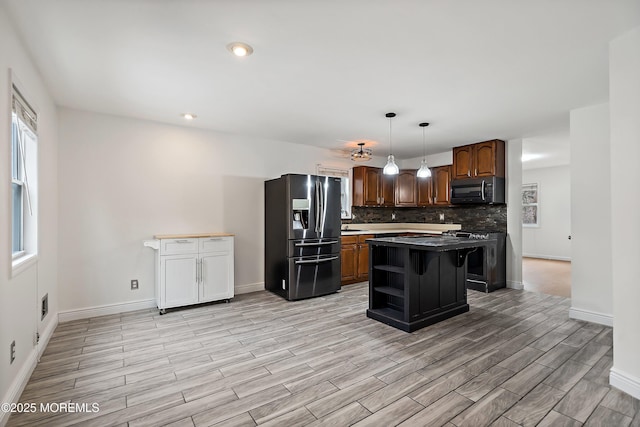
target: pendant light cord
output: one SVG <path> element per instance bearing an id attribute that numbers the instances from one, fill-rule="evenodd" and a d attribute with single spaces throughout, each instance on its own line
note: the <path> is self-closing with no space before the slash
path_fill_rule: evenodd
<path id="1" fill-rule="evenodd" d="M 389 153 L 391 156 L 392 152 L 392 121 L 393 117 L 390 117 L 389 120 L 389 135 L 390 147 L 390 151 Z"/>
<path id="2" fill-rule="evenodd" d="M 426 151 L 425 134 L 425 127 L 423 126 L 423 160 L 427 161 L 426 160 Z"/>

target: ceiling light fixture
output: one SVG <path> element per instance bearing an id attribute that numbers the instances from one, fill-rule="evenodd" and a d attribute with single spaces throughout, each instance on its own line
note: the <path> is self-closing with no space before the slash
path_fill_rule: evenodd
<path id="1" fill-rule="evenodd" d="M 192 113 L 184 113 L 180 115 L 187 120 L 192 120 L 198 117 L 196 115 Z"/>
<path id="2" fill-rule="evenodd" d="M 392 120 L 396 115 L 395 113 L 391 112 L 385 115 L 385 117 L 389 118 L 389 136 L 390 152 L 387 163 L 383 169 L 383 174 L 388 175 L 397 175 L 399 172 L 399 167 L 395 164 L 394 157 L 392 153 Z"/>
<path id="3" fill-rule="evenodd" d="M 354 149 L 351 153 L 351 160 L 356 162 L 363 161 L 367 161 L 371 160 L 372 156 L 372 150 L 367 148 L 366 149 L 364 148 L 365 142 L 361 142 L 357 144 L 360 148 L 358 149 Z"/>
<path id="4" fill-rule="evenodd" d="M 245 43 L 239 42 L 234 42 L 227 45 L 227 49 L 236 56 L 241 57 L 245 57 L 251 55 L 253 52 L 253 48 L 249 45 Z"/>
<path id="5" fill-rule="evenodd" d="M 427 178 L 431 177 L 431 172 L 427 164 L 426 157 L 426 150 L 425 133 L 425 129 L 430 123 L 424 122 L 419 124 L 423 131 L 423 157 L 420 168 L 417 172 L 417 177 L 422 178 Z"/>

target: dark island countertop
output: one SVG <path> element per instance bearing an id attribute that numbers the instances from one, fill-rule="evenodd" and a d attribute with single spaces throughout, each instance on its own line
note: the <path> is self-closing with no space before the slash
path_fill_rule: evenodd
<path id="1" fill-rule="evenodd" d="M 474 240 L 466 238 L 447 236 L 438 237 L 426 236 L 399 236 L 397 237 L 383 237 L 367 239 L 366 242 L 372 244 L 381 244 L 385 246 L 402 247 L 431 251 L 446 251 L 471 248 L 483 246 L 485 242 L 491 241 L 491 239 L 481 240 Z"/>

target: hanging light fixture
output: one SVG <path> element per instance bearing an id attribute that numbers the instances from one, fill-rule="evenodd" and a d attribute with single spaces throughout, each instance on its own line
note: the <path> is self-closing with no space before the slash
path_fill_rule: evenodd
<path id="1" fill-rule="evenodd" d="M 427 178 L 431 177 L 431 172 L 427 164 L 426 157 L 426 150 L 425 133 L 425 129 L 430 123 L 424 122 L 419 124 L 423 131 L 423 159 L 420 167 L 417 173 L 417 177 L 422 178 Z"/>
<path id="2" fill-rule="evenodd" d="M 371 160 L 372 156 L 372 150 L 367 148 L 367 149 L 364 148 L 365 142 L 361 142 L 357 144 L 360 148 L 358 149 L 354 149 L 351 153 L 351 160 L 356 162 L 361 161 L 367 161 Z"/>
<path id="3" fill-rule="evenodd" d="M 399 172 L 399 167 L 395 164 L 394 157 L 392 153 L 392 123 L 391 125 L 392 120 L 396 115 L 395 113 L 391 112 L 385 115 L 385 117 L 389 118 L 389 134 L 390 152 L 387 163 L 383 169 L 383 174 L 388 175 L 397 175 Z"/>

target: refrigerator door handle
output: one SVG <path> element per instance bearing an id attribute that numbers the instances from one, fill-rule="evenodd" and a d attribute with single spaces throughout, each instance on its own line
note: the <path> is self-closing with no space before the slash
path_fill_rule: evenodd
<path id="1" fill-rule="evenodd" d="M 320 201 L 320 205 L 319 203 L 320 209 L 320 221 L 318 225 L 318 233 L 322 233 L 324 229 L 324 196 L 322 193 L 322 181 L 321 183 L 319 179 L 318 182 L 318 194 Z"/>
<path id="2" fill-rule="evenodd" d="M 320 208 L 319 193 L 319 183 L 317 179 L 316 178 L 315 185 L 315 194 L 314 219 L 315 219 L 314 230 L 317 233 L 319 233 L 319 212 Z"/>
<path id="3" fill-rule="evenodd" d="M 324 189 L 324 187 L 321 181 L 319 180 L 320 197 L 321 209 L 319 232 L 323 232 L 324 230 L 324 224 L 326 211 L 325 210 Z"/>
<path id="4" fill-rule="evenodd" d="M 338 241 L 336 240 L 333 240 L 324 242 L 308 243 L 295 243 L 294 246 L 297 247 L 319 246 L 322 245 L 330 245 L 338 243 Z"/>
<path id="5" fill-rule="evenodd" d="M 337 256 L 332 256 L 334 257 L 318 259 L 310 260 L 297 260 L 293 262 L 296 264 L 319 264 L 319 263 L 331 261 L 336 260 L 340 257 Z"/>

